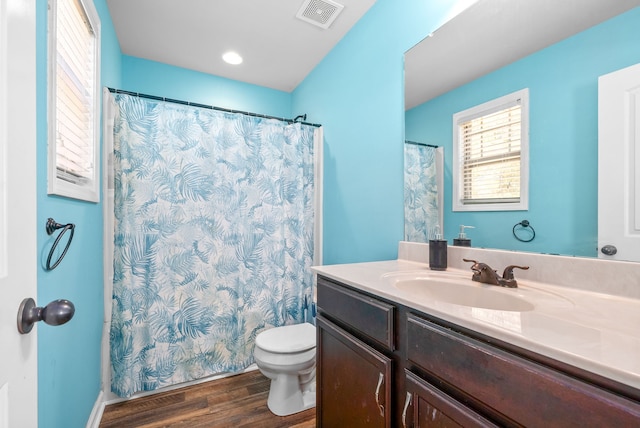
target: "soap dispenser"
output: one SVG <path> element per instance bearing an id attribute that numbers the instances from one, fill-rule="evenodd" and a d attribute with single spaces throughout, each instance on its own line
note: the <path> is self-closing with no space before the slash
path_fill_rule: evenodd
<path id="1" fill-rule="evenodd" d="M 471 245 L 471 240 L 466 236 L 465 229 L 468 228 L 473 228 L 475 227 L 471 226 L 460 225 L 460 227 L 459 234 L 457 238 L 454 238 L 453 243 L 454 246 L 459 246 L 470 247 Z"/>
<path id="2" fill-rule="evenodd" d="M 442 235 L 438 231 L 435 235 L 435 239 L 429 239 L 429 266 L 431 270 L 443 271 L 447 269 L 447 240 L 442 239 Z"/>

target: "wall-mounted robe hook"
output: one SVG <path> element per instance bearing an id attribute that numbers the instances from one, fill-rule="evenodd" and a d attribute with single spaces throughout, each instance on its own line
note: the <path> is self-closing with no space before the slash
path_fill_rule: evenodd
<path id="1" fill-rule="evenodd" d="M 58 223 L 52 218 L 48 218 L 46 225 L 46 231 L 48 235 L 52 235 L 55 230 L 62 229 L 62 230 L 56 238 L 53 244 L 46 261 L 46 270 L 52 270 L 56 268 L 60 263 L 66 254 L 72 241 L 74 235 L 75 225 L 71 223 L 65 225 Z M 58 258 L 52 266 L 51 263 L 51 259 L 62 237 L 66 233 L 67 229 L 71 231 L 69 238 L 65 247 L 62 253 Z"/>

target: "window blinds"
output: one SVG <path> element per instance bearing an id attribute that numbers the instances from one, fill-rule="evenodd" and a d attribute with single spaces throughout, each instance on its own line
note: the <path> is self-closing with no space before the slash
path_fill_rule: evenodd
<path id="1" fill-rule="evenodd" d="M 96 38 L 80 0 L 57 0 L 56 38 L 56 92 L 55 96 L 56 120 L 56 161 L 57 177 L 65 181 L 82 185 L 93 180 L 94 120 L 93 114 L 96 43 Z"/>
<path id="2" fill-rule="evenodd" d="M 520 202 L 520 184 L 521 133 L 521 118 L 522 114 L 520 103 L 459 123 L 459 130 L 462 161 L 462 204 L 497 203 Z"/>

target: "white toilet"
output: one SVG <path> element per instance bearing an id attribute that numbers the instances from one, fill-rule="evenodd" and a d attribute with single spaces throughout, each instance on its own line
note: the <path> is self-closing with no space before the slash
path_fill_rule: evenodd
<path id="1" fill-rule="evenodd" d="M 292 414 L 314 407 L 316 403 L 315 382 L 316 331 L 314 325 L 307 323 L 272 328 L 257 334 L 254 355 L 255 362 L 262 374 L 271 379 L 270 389 L 267 404 L 270 411 L 279 416 L 284 416 Z"/>

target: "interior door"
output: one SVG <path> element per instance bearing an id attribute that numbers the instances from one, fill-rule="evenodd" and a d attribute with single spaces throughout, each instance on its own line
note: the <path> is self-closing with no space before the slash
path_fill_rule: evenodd
<path id="1" fill-rule="evenodd" d="M 620 260 L 640 261 L 640 63 L 600 77 L 599 82 L 598 160 L 598 257 Z"/>
<path id="2" fill-rule="evenodd" d="M 17 327 L 17 314 L 21 301 L 27 297 L 36 298 L 37 253 L 36 244 L 36 130 L 35 39 L 35 0 L 0 0 L 0 428 L 35 428 L 37 424 L 37 352 L 36 327 L 28 334 L 19 334 Z"/>

